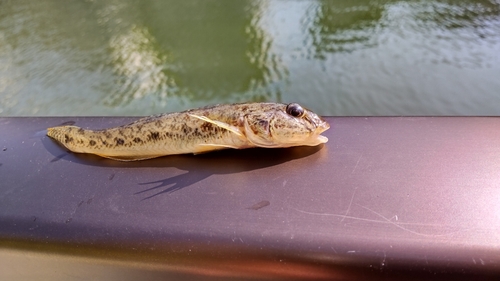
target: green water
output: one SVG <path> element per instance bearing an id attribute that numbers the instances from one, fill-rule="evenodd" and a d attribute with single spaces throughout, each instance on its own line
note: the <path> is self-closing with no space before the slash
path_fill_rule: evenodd
<path id="1" fill-rule="evenodd" d="M 210 104 L 255 101 L 299 102 L 323 115 L 500 115 L 500 0 L 452 1 L 370 1 L 366 0 L 320 1 L 170 0 L 103 0 L 97 1 L 69 0 L 0 0 L 0 116 L 92 115 L 144 115 L 181 110 Z"/>

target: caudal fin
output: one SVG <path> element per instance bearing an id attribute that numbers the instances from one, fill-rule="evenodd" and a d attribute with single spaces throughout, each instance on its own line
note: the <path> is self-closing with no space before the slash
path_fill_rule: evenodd
<path id="1" fill-rule="evenodd" d="M 82 128 L 75 126 L 59 126 L 55 127 L 52 127 L 47 129 L 47 135 L 52 138 L 63 144 L 69 143 L 73 137 L 71 136 L 75 133 L 74 132 L 79 130 L 83 130 Z"/>

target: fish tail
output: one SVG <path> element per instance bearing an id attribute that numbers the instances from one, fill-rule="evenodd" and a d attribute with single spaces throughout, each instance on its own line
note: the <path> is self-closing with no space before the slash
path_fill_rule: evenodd
<path id="1" fill-rule="evenodd" d="M 89 142 L 85 135 L 89 133 L 89 130 L 84 130 L 83 128 L 75 126 L 58 126 L 56 127 L 52 127 L 47 129 L 47 135 L 57 141 L 62 145 L 74 152 L 85 152 L 84 149 L 85 145 Z"/>
<path id="2" fill-rule="evenodd" d="M 108 158 L 121 161 L 131 161 L 148 159 L 162 156 L 162 154 L 155 151 L 145 151 L 132 146 L 132 142 L 140 142 L 139 138 L 136 138 L 127 142 L 114 129 L 97 131 L 84 129 L 76 126 L 59 126 L 55 127 L 47 128 L 47 135 L 52 138 L 71 151 L 78 153 L 89 153 L 98 155 L 102 157 Z"/>
<path id="3" fill-rule="evenodd" d="M 67 142 L 65 141 L 70 138 L 72 134 L 73 130 L 77 130 L 82 128 L 75 126 L 58 126 L 56 127 L 52 127 L 47 129 L 47 135 L 52 138 L 63 144 Z"/>

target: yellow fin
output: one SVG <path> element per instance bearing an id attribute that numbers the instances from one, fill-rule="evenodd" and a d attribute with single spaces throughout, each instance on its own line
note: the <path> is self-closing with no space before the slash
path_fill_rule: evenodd
<path id="1" fill-rule="evenodd" d="M 238 147 L 229 145 L 217 144 L 198 144 L 194 149 L 193 154 L 199 154 L 217 150 L 228 149 L 238 149 Z"/>
<path id="2" fill-rule="evenodd" d="M 201 120 L 218 126 L 232 132 L 240 137 L 243 137 L 243 135 L 239 129 L 235 126 L 222 122 L 210 119 L 210 118 L 193 114 L 187 114 L 190 116 Z"/>

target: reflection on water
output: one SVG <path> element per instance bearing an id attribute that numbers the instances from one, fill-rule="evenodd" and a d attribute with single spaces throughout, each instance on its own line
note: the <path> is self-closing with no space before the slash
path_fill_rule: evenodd
<path id="1" fill-rule="evenodd" d="M 251 101 L 298 101 L 324 115 L 499 115 L 500 64 L 500 0 L 455 1 L 415 1 L 321 0 L 299 1 L 273 0 L 264 1 L 202 0 L 169 1 L 151 0 L 116 0 L 64 2 L 57 0 L 23 1 L 0 1 L 0 115 L 144 115 L 178 110 L 217 103 Z"/>
<path id="2" fill-rule="evenodd" d="M 315 58 L 322 59 L 326 59 L 327 53 L 336 52 L 346 52 L 355 51 L 363 48 L 374 47 L 370 40 L 376 33 L 375 27 L 382 17 L 385 6 L 371 2 L 361 0 L 351 1 L 335 1 L 321 0 L 317 6 L 311 12 L 311 23 L 308 27 L 308 31 L 312 41 L 311 49 Z"/>
<path id="3" fill-rule="evenodd" d="M 141 99 L 149 95 L 154 96 L 161 106 L 165 106 L 167 102 L 167 93 L 175 94 L 178 90 L 173 75 L 169 75 L 167 66 L 169 56 L 165 54 L 161 54 L 155 47 L 155 39 L 149 33 L 147 29 L 133 26 L 128 33 L 118 35 L 111 38 L 109 45 L 111 51 L 110 58 L 115 72 L 117 88 L 106 97 L 106 104 L 112 106 L 118 106 L 124 103 L 128 103 L 135 99 Z"/>
<path id="4" fill-rule="evenodd" d="M 247 58 L 254 68 L 258 70 L 255 76 L 251 78 L 248 89 L 254 94 L 252 100 L 250 96 L 240 100 L 242 101 L 248 100 L 261 101 L 272 101 L 281 102 L 281 90 L 283 83 L 288 77 L 288 73 L 286 67 L 281 63 L 279 54 L 272 49 L 273 42 L 272 37 L 266 31 L 266 26 L 263 22 L 262 17 L 267 8 L 267 3 L 255 1 L 249 10 L 252 17 L 247 25 L 246 23 L 245 31 L 249 48 L 246 52 Z"/>
<path id="5" fill-rule="evenodd" d="M 232 102 L 250 100 L 271 100 L 276 99 L 276 92 L 267 86 L 281 78 L 276 73 L 282 72 L 269 49 L 271 40 L 259 24 L 260 20 L 260 11 L 264 8 L 262 2 L 224 0 L 210 1 L 177 1 L 170 1 L 142 1 L 140 5 L 144 24 L 151 27 L 151 31 L 163 50 L 169 50 L 174 56 L 172 63 L 177 66 L 176 81 L 182 89 L 182 96 L 192 102 L 202 104 L 218 102 Z"/>

